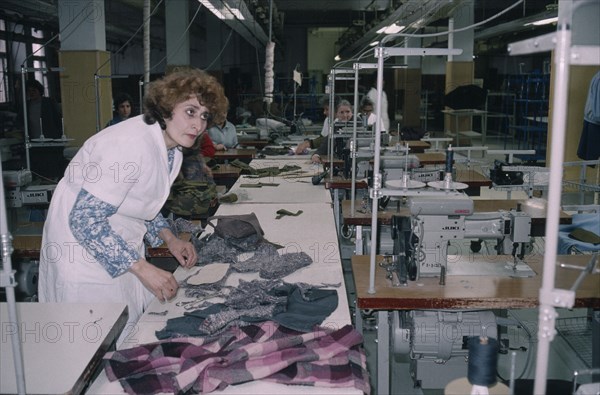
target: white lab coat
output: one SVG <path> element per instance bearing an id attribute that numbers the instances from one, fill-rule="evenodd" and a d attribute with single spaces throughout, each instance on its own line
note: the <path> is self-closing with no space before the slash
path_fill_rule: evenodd
<path id="1" fill-rule="evenodd" d="M 373 130 L 375 130 L 376 124 L 377 120 L 378 122 L 378 116 L 371 112 L 367 118 L 367 126 L 373 126 Z M 387 131 L 383 119 L 381 119 L 382 125 L 382 131 Z"/>
<path id="2" fill-rule="evenodd" d="M 323 127 L 322 126 L 321 136 L 326 137 L 329 135 L 329 119 L 327 116 L 324 120 Z"/>
<path id="3" fill-rule="evenodd" d="M 169 173 L 167 150 L 162 131 L 158 123 L 148 126 L 140 115 L 105 129 L 88 139 L 71 161 L 53 195 L 44 227 L 40 260 L 39 297 L 41 302 L 76 302 L 85 303 L 112 302 L 127 303 L 129 308 L 129 324 L 135 323 L 149 303 L 153 296 L 132 273 L 127 272 L 113 279 L 106 271 L 76 240 L 70 230 L 69 215 L 79 192 L 83 188 L 99 199 L 118 207 L 118 211 L 108 219 L 112 229 L 139 252 L 140 256 L 145 256 L 143 238 L 146 232 L 145 221 L 155 218 L 168 197 L 171 185 L 179 172 L 182 160 L 182 152 L 176 151 L 172 169 Z"/>
<path id="4" fill-rule="evenodd" d="M 388 131 L 390 130 L 390 121 L 388 113 L 388 102 L 386 93 L 383 90 L 382 93 L 381 114 L 380 114 L 383 124 L 383 130 Z M 369 91 L 366 96 L 370 99 L 374 106 L 374 110 L 377 111 L 377 97 L 378 99 L 377 89 L 373 87 Z"/>

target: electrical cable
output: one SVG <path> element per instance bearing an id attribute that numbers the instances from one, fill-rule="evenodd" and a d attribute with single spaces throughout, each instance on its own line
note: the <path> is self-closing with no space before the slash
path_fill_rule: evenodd
<path id="1" fill-rule="evenodd" d="M 222 50 L 218 53 L 210 64 L 203 69 L 207 70 L 215 64 L 218 59 L 219 59 L 226 48 L 232 36 L 234 29 L 230 28 L 231 29 L 227 38 L 224 45 L 222 45 Z M 238 21 L 240 21 L 239 20 L 235 13 L 234 14 L 228 4 L 222 2 L 223 4 Z M 241 0 L 239 0 L 237 9 L 238 8 L 239 9 L 241 5 Z"/>
<path id="2" fill-rule="evenodd" d="M 524 330 L 527 336 L 528 343 L 528 347 L 526 351 L 527 353 L 525 363 L 523 368 L 520 374 L 516 379 L 521 379 L 525 374 L 531 361 L 532 349 L 532 341 L 533 337 L 531 332 L 529 329 L 518 316 L 513 314 L 509 310 L 508 312 L 518 324 L 517 328 L 520 328 Z M 499 371 L 497 371 L 497 375 L 500 380 L 504 382 L 508 382 L 508 380 L 502 377 Z"/>
<path id="3" fill-rule="evenodd" d="M 515 3 L 494 15 L 484 20 L 465 27 L 460 28 L 446 31 L 442 32 L 425 34 L 412 34 L 400 33 L 392 34 L 388 35 L 381 40 L 381 44 L 384 44 L 386 42 L 398 37 L 412 37 L 421 38 L 443 36 L 451 33 L 455 33 L 464 31 L 478 27 L 487 23 L 499 17 L 514 8 L 525 0 L 517 0 Z"/>
<path id="4" fill-rule="evenodd" d="M 133 39 L 145 25 L 147 22 L 155 13 L 164 0 L 159 0 L 155 7 L 154 8 L 150 13 L 150 14 L 142 23 L 139 27 L 131 36 L 121 47 L 111 54 L 109 58 L 97 68 L 94 74 L 97 74 L 98 71 L 110 61 L 111 61 L 114 55 L 118 53 L 130 43 Z"/>
<path id="5" fill-rule="evenodd" d="M 60 36 L 61 32 L 59 31 L 60 32 L 52 36 L 52 37 L 24 59 L 21 65 L 21 68 L 23 68 L 27 60 L 34 56 L 37 52 L 44 48 L 53 41 Z M 67 29 L 87 8 L 88 7 L 84 7 L 63 29 L 63 31 Z M 87 18 L 82 18 L 81 20 L 75 28 L 82 24 L 86 19 Z M 24 32 L 24 28 L 23 26 L 23 30 Z M 73 29 L 74 33 L 75 29 Z"/>
<path id="6" fill-rule="evenodd" d="M 216 62 L 220 57 L 226 48 L 232 36 L 232 34 L 234 30 L 231 28 L 228 36 L 224 43 L 220 52 L 218 53 L 210 64 L 203 69 L 206 70 L 207 70 L 211 68 Z"/>
<path id="7" fill-rule="evenodd" d="M 151 71 L 168 58 L 169 54 L 171 56 L 175 54 L 180 50 L 186 34 L 188 32 L 199 13 L 202 7 L 202 3 L 199 3 L 198 7 L 195 13 L 188 24 L 186 28 L 181 34 L 179 38 L 177 39 L 176 44 L 176 49 L 170 53 L 168 54 L 167 54 L 154 65 L 149 68 L 149 71 Z"/>

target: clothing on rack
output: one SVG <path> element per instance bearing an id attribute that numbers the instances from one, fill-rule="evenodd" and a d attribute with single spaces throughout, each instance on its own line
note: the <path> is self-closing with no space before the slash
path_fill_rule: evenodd
<path id="1" fill-rule="evenodd" d="M 578 157 L 584 160 L 595 160 L 600 158 L 600 70 L 591 80 L 584 112 L 583 128 L 577 152 Z"/>

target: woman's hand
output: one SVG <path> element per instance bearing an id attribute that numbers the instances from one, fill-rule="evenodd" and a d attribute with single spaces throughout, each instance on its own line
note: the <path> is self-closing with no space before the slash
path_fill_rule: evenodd
<path id="1" fill-rule="evenodd" d="M 321 161 L 322 163 L 320 155 L 316 154 L 313 154 L 311 157 L 311 161 L 314 163 L 319 163 L 320 165 Z"/>
<path id="2" fill-rule="evenodd" d="M 170 252 L 177 260 L 179 264 L 185 268 L 189 268 L 195 265 L 198 259 L 196 251 L 192 243 L 180 239 L 173 234 L 170 229 L 164 227 L 158 235 L 165 241 Z"/>
<path id="3" fill-rule="evenodd" d="M 226 151 L 227 149 L 227 147 L 223 144 L 216 144 L 215 147 L 216 150 L 221 151 Z"/>
<path id="4" fill-rule="evenodd" d="M 178 288 L 178 284 L 173 275 L 167 271 L 161 269 L 151 264 L 144 259 L 140 259 L 131 266 L 130 271 L 139 278 L 143 285 L 157 297 L 162 302 L 168 301 L 176 296 Z"/>
<path id="5" fill-rule="evenodd" d="M 203 164 L 203 172 L 207 175 L 212 178 L 213 176 L 212 169 L 208 166 L 205 164 Z"/>
<path id="6" fill-rule="evenodd" d="M 174 238 L 171 242 L 167 243 L 170 253 L 176 258 L 180 265 L 186 268 L 191 268 L 197 263 L 198 259 L 196 251 L 192 243 L 184 241 L 178 238 Z"/>
<path id="7" fill-rule="evenodd" d="M 295 154 L 298 155 L 304 154 L 306 150 L 310 149 L 310 142 L 308 141 L 302 141 L 297 147 L 295 151 Z"/>

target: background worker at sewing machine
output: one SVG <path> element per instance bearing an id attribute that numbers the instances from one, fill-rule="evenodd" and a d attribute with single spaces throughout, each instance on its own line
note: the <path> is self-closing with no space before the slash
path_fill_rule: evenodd
<path id="1" fill-rule="evenodd" d="M 312 139 L 306 139 L 296 147 L 295 152 L 296 155 L 306 154 L 309 149 L 314 149 L 320 147 L 323 139 L 328 136 L 329 132 L 329 124 L 330 102 L 330 95 L 325 95 L 321 100 L 321 104 L 324 117 L 323 125 L 321 131 L 320 135 L 316 138 Z M 334 96 L 334 109 L 339 104 L 340 100 L 337 96 Z"/>
<path id="2" fill-rule="evenodd" d="M 349 124 L 353 119 L 353 106 L 346 100 L 341 100 L 339 104 L 336 107 L 335 117 L 334 120 L 334 124 L 339 123 Z M 317 150 L 311 157 L 311 161 L 314 163 L 321 163 L 321 156 L 327 154 L 329 150 L 329 138 L 323 138 L 321 143 Z"/>
<path id="3" fill-rule="evenodd" d="M 374 130 L 377 121 L 380 120 L 381 122 L 382 131 L 386 131 L 383 121 L 378 115 L 374 113 L 374 104 L 372 100 L 368 96 L 364 96 L 360 103 L 360 112 L 359 117 L 363 120 L 363 124 L 367 129 Z"/>
<path id="4" fill-rule="evenodd" d="M 232 123 L 225 119 L 223 123 L 219 124 L 220 125 L 215 124 L 208 129 L 207 132 L 214 145 L 215 149 L 218 151 L 224 151 L 230 149 L 237 148 L 238 144 L 238 140 L 236 128 Z"/>

